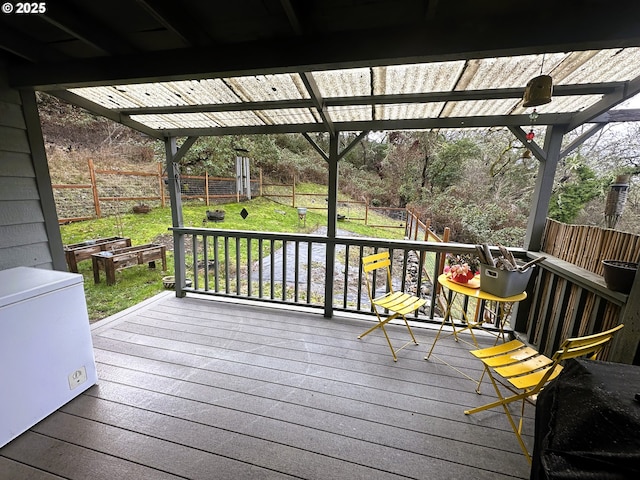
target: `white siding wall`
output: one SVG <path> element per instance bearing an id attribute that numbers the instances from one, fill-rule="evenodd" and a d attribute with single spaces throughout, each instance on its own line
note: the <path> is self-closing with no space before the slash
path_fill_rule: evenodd
<path id="1" fill-rule="evenodd" d="M 0 60 L 0 270 L 18 266 L 31 266 L 52 269 L 65 269 L 55 209 L 47 201 L 51 189 L 42 137 L 37 118 L 34 115 L 32 102 L 26 115 L 22 96 L 18 91 L 8 88 L 5 69 Z"/>

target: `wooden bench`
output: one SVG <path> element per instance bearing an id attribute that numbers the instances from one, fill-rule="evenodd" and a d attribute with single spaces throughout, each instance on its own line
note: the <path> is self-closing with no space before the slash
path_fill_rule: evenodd
<path id="1" fill-rule="evenodd" d="M 105 251 L 92 254 L 93 269 L 94 281 L 96 284 L 100 282 L 100 269 L 105 271 L 107 285 L 112 285 L 116 283 L 115 276 L 115 272 L 122 269 L 133 266 L 148 263 L 150 268 L 155 268 L 155 260 L 162 260 L 162 270 L 166 271 L 166 246 L 157 244 L 146 244 L 132 247 L 116 249 L 112 251 Z"/>
<path id="2" fill-rule="evenodd" d="M 103 251 L 109 251 L 115 249 L 129 247 L 131 246 L 131 239 L 124 237 L 109 237 L 96 239 L 74 244 L 67 245 L 63 247 L 69 271 L 74 273 L 78 273 L 78 262 L 90 259 L 93 254 Z"/>

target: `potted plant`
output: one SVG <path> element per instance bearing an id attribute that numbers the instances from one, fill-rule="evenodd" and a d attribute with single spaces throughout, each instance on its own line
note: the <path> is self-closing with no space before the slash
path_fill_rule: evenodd
<path id="1" fill-rule="evenodd" d="M 480 272 L 480 262 L 477 256 L 469 254 L 447 254 L 447 264 L 444 268 L 444 273 L 449 274 L 452 280 L 459 283 L 467 283 L 475 277 Z"/>

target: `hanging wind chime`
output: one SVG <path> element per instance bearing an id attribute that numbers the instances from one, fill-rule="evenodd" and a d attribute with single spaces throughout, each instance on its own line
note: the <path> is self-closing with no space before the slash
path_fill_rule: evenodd
<path id="1" fill-rule="evenodd" d="M 543 53 L 540 75 L 533 78 L 527 83 L 523 97 L 523 108 L 534 107 L 546 104 L 551 102 L 553 85 L 551 76 L 542 74 L 545 57 Z M 526 135 L 527 143 L 531 143 L 535 138 L 535 134 L 533 126 L 539 115 L 535 107 L 529 117 L 532 124 L 529 131 Z"/>

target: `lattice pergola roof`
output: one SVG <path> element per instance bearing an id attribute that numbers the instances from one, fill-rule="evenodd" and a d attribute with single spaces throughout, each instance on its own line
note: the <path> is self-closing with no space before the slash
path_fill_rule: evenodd
<path id="1" fill-rule="evenodd" d="M 416 128 L 515 125 L 527 124 L 528 119 L 521 117 L 532 110 L 522 107 L 522 96 L 527 82 L 542 71 L 555 79 L 553 102 L 537 108 L 540 115 L 538 123 L 570 123 L 581 115 L 588 121 L 588 112 L 607 97 L 622 101 L 630 83 L 640 77 L 640 47 L 622 49 L 484 58 L 478 59 L 300 72 L 77 88 L 69 89 L 71 93 L 147 127 L 171 135 L 321 131 L 333 128 L 344 131 Z"/>

